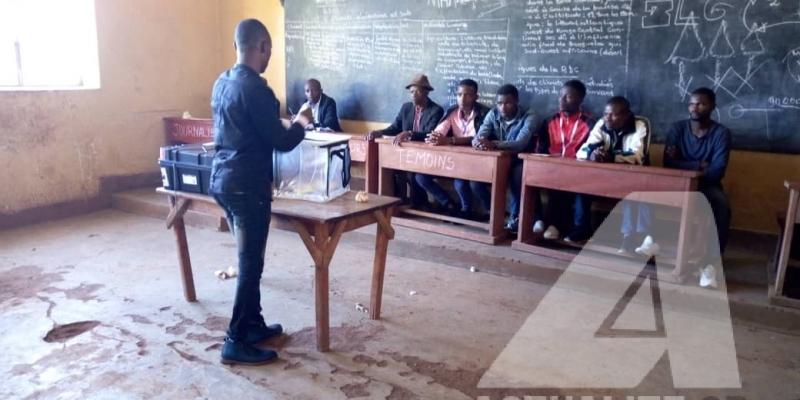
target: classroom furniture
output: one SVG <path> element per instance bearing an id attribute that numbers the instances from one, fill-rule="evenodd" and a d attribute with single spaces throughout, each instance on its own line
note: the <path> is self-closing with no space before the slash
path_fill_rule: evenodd
<path id="1" fill-rule="evenodd" d="M 795 228 L 800 222 L 800 212 L 797 211 L 800 206 L 800 181 L 793 182 L 787 181 L 784 184 L 789 191 L 789 201 L 778 253 L 775 285 L 769 289 L 769 296 L 771 303 L 791 307 L 800 308 L 800 299 L 789 297 L 786 292 L 786 283 L 787 271 L 791 268 L 800 268 L 800 261 L 792 258 L 792 245 L 794 237 Z"/>
<path id="2" fill-rule="evenodd" d="M 580 193 L 617 199 L 622 199 L 635 192 L 680 192 L 680 195 L 667 195 L 653 200 L 659 204 L 681 208 L 681 212 L 675 266 L 670 277 L 665 277 L 668 281 L 681 282 L 684 278 L 684 269 L 688 262 L 689 236 L 691 229 L 692 205 L 691 198 L 696 190 L 701 172 L 637 165 L 609 163 L 600 163 L 532 154 L 520 154 L 523 164 L 520 222 L 517 240 L 511 245 L 516 249 L 554 258 L 570 261 L 574 257 L 574 253 L 551 247 L 545 246 L 542 239 L 532 231 L 534 208 L 534 194 L 537 189 L 549 189 Z"/>
<path id="3" fill-rule="evenodd" d="M 395 237 L 391 221 L 398 199 L 390 197 L 371 195 L 366 203 L 355 203 L 355 192 L 351 191 L 327 203 L 315 203 L 298 200 L 276 199 L 272 202 L 271 227 L 298 233 L 315 263 L 315 282 L 314 286 L 315 300 L 317 350 L 324 352 L 329 350 L 329 265 L 342 234 L 372 224 L 377 224 L 377 230 L 373 263 L 371 296 L 369 314 L 371 319 L 376 320 L 380 318 L 381 305 L 388 241 Z M 205 195 L 173 191 L 158 187 L 157 192 L 168 195 L 170 203 L 170 211 L 166 219 L 167 229 L 172 228 L 175 235 L 185 300 L 191 302 L 197 301 L 183 215 L 188 210 L 221 209 L 212 197 Z"/>
<path id="4" fill-rule="evenodd" d="M 404 171 L 427 174 L 447 178 L 456 178 L 487 183 L 491 184 L 490 192 L 491 196 L 490 218 L 488 223 L 443 215 L 404 207 L 400 208 L 394 224 L 490 244 L 496 244 L 506 238 L 508 233 L 504 228 L 504 217 L 509 174 L 512 153 L 504 151 L 480 151 L 467 146 L 434 146 L 419 142 L 404 142 L 399 146 L 392 145 L 392 138 L 376 139 L 378 147 L 378 189 L 380 194 L 386 196 L 394 195 L 393 175 L 398 171 Z"/>

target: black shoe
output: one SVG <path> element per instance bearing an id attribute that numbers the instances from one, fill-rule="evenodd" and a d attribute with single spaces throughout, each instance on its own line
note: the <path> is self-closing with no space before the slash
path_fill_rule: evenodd
<path id="1" fill-rule="evenodd" d="M 226 338 L 221 350 L 221 363 L 228 365 L 238 364 L 247 365 L 262 365 L 278 359 L 278 354 L 274 350 L 268 349 L 260 349 L 242 341 L 233 341 L 228 338 Z"/>
<path id="2" fill-rule="evenodd" d="M 587 241 L 590 237 L 590 235 L 581 231 L 574 230 L 568 234 L 564 239 L 565 242 L 570 243 L 576 244 L 580 244 Z"/>
<path id="3" fill-rule="evenodd" d="M 511 219 L 510 219 L 506 222 L 505 229 L 508 230 L 514 234 L 516 234 L 518 231 L 519 226 L 519 222 L 517 218 L 513 218 Z"/>
<path id="4" fill-rule="evenodd" d="M 257 325 L 249 327 L 245 342 L 249 344 L 254 345 L 275 337 L 280 336 L 283 332 L 282 325 L 278 324 L 267 325 L 263 322 Z"/>

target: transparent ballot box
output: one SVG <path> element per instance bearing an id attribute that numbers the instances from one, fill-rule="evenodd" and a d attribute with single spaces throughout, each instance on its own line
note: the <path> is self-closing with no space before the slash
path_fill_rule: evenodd
<path id="1" fill-rule="evenodd" d="M 273 197 L 278 198 L 299 199 L 317 202 L 327 202 L 343 194 L 349 190 L 350 173 L 350 154 L 348 144 L 349 137 L 341 135 L 317 132 L 307 132 L 306 137 L 299 145 L 292 150 L 287 152 L 275 151 L 273 155 Z"/>

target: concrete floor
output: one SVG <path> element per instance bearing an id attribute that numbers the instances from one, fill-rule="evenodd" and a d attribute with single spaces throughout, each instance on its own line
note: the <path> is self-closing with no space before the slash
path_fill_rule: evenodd
<path id="1" fill-rule="evenodd" d="M 381 321 L 371 321 L 353 305 L 369 303 L 373 228 L 344 235 L 331 265 L 331 299 L 332 353 L 315 352 L 311 260 L 296 234 L 273 230 L 270 234 L 261 300 L 268 322 L 280 321 L 289 334 L 273 343 L 282 357 L 278 362 L 262 367 L 225 367 L 218 362 L 220 342 L 227 326 L 235 280 L 219 281 L 212 272 L 235 263 L 234 245 L 230 235 L 203 228 L 187 228 L 199 302 L 191 304 L 182 299 L 173 234 L 165 229 L 162 220 L 109 210 L 61 221 L 0 232 L 0 393 L 0 398 L 85 399 L 226 399 L 241 398 L 312 399 L 501 399 L 506 396 L 547 395 L 603 396 L 644 395 L 761 400 L 800 400 L 800 330 L 787 330 L 784 326 L 798 326 L 798 313 L 769 309 L 775 325 L 734 318 L 734 335 L 743 388 L 719 390 L 677 390 L 672 387 L 667 357 L 663 358 L 637 388 L 626 390 L 561 390 L 477 389 L 477 382 L 542 299 L 561 267 L 547 260 L 515 252 L 507 247 L 490 247 L 400 228 L 390 247 Z M 539 274 L 509 276 L 532 266 L 540 264 Z M 479 267 L 476 273 L 469 272 L 470 265 Z"/>

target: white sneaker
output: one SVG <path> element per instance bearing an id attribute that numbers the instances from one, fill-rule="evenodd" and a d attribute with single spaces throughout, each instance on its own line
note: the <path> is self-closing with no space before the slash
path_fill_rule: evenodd
<path id="1" fill-rule="evenodd" d="M 716 269 L 712 264 L 708 264 L 700 270 L 699 286 L 705 288 L 718 288 L 718 283 L 716 279 Z"/>
<path id="2" fill-rule="evenodd" d="M 555 240 L 559 239 L 560 235 L 559 231 L 555 226 L 551 225 L 544 231 L 543 236 L 544 240 Z"/>
<path id="3" fill-rule="evenodd" d="M 538 234 L 540 234 L 545 231 L 545 225 L 543 221 L 541 220 L 537 220 L 534 225 L 533 228 L 533 233 Z"/>
<path id="4" fill-rule="evenodd" d="M 656 243 L 652 237 L 647 235 L 640 246 L 635 249 L 635 253 L 648 257 L 652 257 L 658 255 L 660 251 L 660 246 Z"/>

